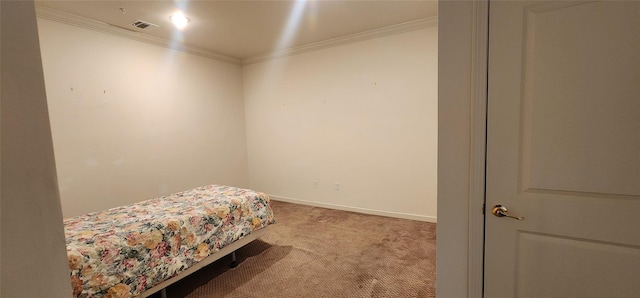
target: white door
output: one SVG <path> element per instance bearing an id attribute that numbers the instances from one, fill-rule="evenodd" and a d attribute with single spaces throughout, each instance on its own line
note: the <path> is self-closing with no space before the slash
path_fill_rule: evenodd
<path id="1" fill-rule="evenodd" d="M 640 1 L 551 2 L 490 1 L 488 98 L 486 218 L 485 250 L 485 297 L 599 297 L 640 297 Z M 493 216 L 490 211 L 496 204 L 508 208 L 508 214 L 522 219 Z"/>

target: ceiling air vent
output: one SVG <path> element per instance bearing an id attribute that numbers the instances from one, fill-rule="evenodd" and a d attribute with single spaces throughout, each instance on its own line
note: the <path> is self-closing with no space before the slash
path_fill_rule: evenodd
<path id="1" fill-rule="evenodd" d="M 140 29 L 148 31 L 160 27 L 157 25 L 146 21 L 140 20 L 136 20 L 138 21 L 134 21 L 131 25 Z"/>

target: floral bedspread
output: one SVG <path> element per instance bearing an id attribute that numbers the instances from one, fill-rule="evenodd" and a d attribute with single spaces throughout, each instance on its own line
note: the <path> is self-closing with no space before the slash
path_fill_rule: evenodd
<path id="1" fill-rule="evenodd" d="M 227 245 L 254 231 L 275 223 L 269 197 L 263 193 L 227 186 L 209 185 L 155 199 L 71 218 L 64 220 L 68 258 L 74 297 L 135 297 L 146 290 L 186 269 Z"/>

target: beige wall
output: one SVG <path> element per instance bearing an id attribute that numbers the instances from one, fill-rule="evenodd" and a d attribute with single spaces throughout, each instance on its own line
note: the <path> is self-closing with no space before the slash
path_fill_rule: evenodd
<path id="1" fill-rule="evenodd" d="M 279 199 L 341 209 L 430 221 L 436 221 L 437 109 L 437 28 L 433 27 L 316 51 L 241 67 L 40 18 L 39 26 L 62 204 L 65 217 L 130 203 L 209 183 L 229 184 L 264 191 Z"/>
<path id="2" fill-rule="evenodd" d="M 1 251 L 0 297 L 72 297 L 62 222 L 62 216 L 56 181 L 56 172 L 39 47 L 35 13 L 32 1 L 0 1 L 0 44 L 1 158 Z"/>
<path id="3" fill-rule="evenodd" d="M 253 188 L 262 190 L 279 199 L 309 204 L 431 221 L 436 221 L 437 108 L 437 28 L 433 27 L 311 52 L 250 65 L 244 67 L 244 88 L 250 181 Z M 340 184 L 339 192 L 335 190 L 335 182 Z"/>
<path id="4" fill-rule="evenodd" d="M 177 51 L 39 18 L 38 23 L 58 174 L 64 216 L 67 217 L 135 202 L 207 184 L 221 184 L 248 187 L 248 177 L 241 67 Z"/>

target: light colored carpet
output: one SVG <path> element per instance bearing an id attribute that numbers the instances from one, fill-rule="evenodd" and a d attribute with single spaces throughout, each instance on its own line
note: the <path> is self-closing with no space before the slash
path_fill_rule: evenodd
<path id="1" fill-rule="evenodd" d="M 169 298 L 180 297 L 346 297 L 435 297 L 435 224 L 340 211 L 280 202 L 272 202 L 277 223 L 270 227 L 266 235 L 242 248 L 237 253 L 239 264 L 237 268 L 228 269 L 230 258 L 223 258 L 169 287 L 167 291 Z"/>

